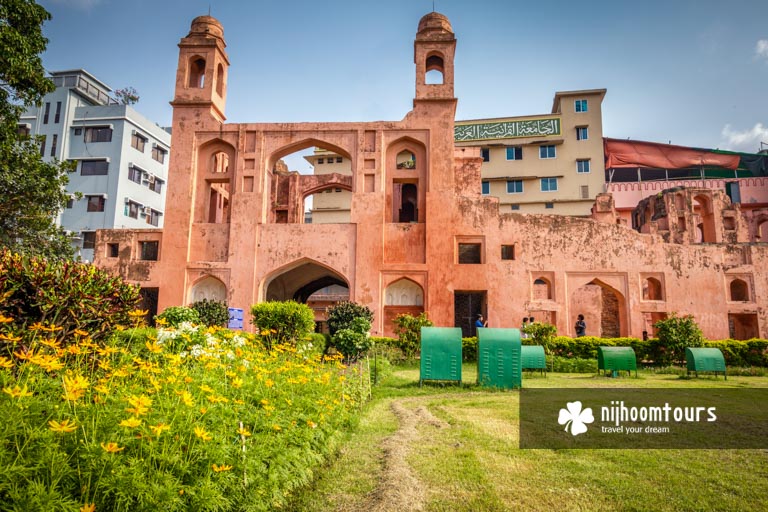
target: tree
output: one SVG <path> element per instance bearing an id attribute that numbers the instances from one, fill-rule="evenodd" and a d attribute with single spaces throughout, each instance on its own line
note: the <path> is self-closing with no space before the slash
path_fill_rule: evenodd
<path id="1" fill-rule="evenodd" d="M 432 327 L 433 323 L 429 320 L 426 312 L 422 312 L 417 318 L 409 314 L 399 314 L 394 321 L 395 325 L 395 334 L 399 337 L 400 346 L 406 358 L 413 359 L 420 350 L 421 334 L 421 327 Z"/>
<path id="2" fill-rule="evenodd" d="M 40 55 L 45 50 L 48 40 L 42 35 L 42 24 L 50 18 L 50 14 L 32 0 L 0 0 L 0 246 L 19 252 L 50 257 L 71 257 L 73 253 L 68 234 L 56 222 L 56 218 L 70 198 L 64 189 L 74 165 L 64 162 L 47 163 L 43 161 L 38 141 L 20 132 L 18 125 L 20 117 L 26 108 L 41 104 L 43 96 L 55 89 L 53 82 L 46 78 Z"/>
<path id="3" fill-rule="evenodd" d="M 327 321 L 330 333 L 332 336 L 339 330 L 349 328 L 353 320 L 357 318 L 364 318 L 371 324 L 373 320 L 373 312 L 366 306 L 350 301 L 342 301 L 326 308 L 327 317 Z"/>
<path id="4" fill-rule="evenodd" d="M 657 337 L 659 341 L 659 345 L 665 349 L 667 356 L 672 363 L 682 363 L 684 359 L 686 347 L 699 347 L 703 345 L 704 339 L 703 334 L 692 315 L 679 316 L 673 311 L 666 319 L 657 321 L 654 325 L 657 331 Z"/>
<path id="5" fill-rule="evenodd" d="M 135 88 L 129 86 L 121 89 L 115 90 L 114 93 L 115 96 L 120 103 L 124 105 L 132 105 L 137 103 L 140 98 Z"/>

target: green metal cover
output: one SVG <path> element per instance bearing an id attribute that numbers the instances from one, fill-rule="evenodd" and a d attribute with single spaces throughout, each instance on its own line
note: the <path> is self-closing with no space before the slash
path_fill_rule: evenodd
<path id="1" fill-rule="evenodd" d="M 539 345 L 525 346 L 525 345 L 521 347 L 521 351 L 522 369 L 546 369 L 546 357 L 544 347 Z"/>
<path id="2" fill-rule="evenodd" d="M 519 329 L 509 328 L 478 328 L 478 383 L 484 386 L 503 388 L 522 387 L 522 366 L 520 333 Z"/>
<path id="3" fill-rule="evenodd" d="M 462 333 L 461 328 L 427 327 L 421 327 L 421 346 L 420 381 L 431 380 L 456 381 L 461 382 L 462 376 Z"/>
<path id="4" fill-rule="evenodd" d="M 726 372 L 726 366 L 723 354 L 720 349 L 714 348 L 696 348 L 686 347 L 686 363 L 688 371 L 697 371 Z"/>
<path id="5" fill-rule="evenodd" d="M 614 347 L 598 346 L 598 370 L 610 370 L 614 371 L 627 370 L 625 371 L 637 370 L 636 361 L 636 356 L 634 350 L 630 347 Z"/>

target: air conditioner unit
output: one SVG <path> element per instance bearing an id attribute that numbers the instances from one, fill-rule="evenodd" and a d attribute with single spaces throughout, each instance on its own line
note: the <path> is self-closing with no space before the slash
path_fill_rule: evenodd
<path id="1" fill-rule="evenodd" d="M 154 184 L 156 180 L 156 176 L 150 174 L 148 178 L 148 182 L 151 184 Z"/>
<path id="2" fill-rule="evenodd" d="M 152 209 L 151 207 L 145 206 L 142 211 L 143 214 L 149 216 L 152 214 Z"/>

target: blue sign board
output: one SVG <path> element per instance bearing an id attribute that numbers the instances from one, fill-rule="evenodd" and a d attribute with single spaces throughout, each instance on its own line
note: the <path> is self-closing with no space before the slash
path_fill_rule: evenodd
<path id="1" fill-rule="evenodd" d="M 228 329 L 243 329 L 243 309 L 237 308 L 228 308 L 229 316 Z"/>

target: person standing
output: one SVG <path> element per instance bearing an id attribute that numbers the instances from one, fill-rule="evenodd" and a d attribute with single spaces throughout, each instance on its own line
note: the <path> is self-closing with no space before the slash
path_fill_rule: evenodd
<path id="1" fill-rule="evenodd" d="M 524 331 L 528 325 L 529 318 L 528 317 L 524 317 L 522 321 L 521 332 L 521 338 L 524 339 L 528 338 L 528 334 Z"/>
<path id="2" fill-rule="evenodd" d="M 585 323 L 583 314 L 579 314 L 577 318 L 577 321 L 575 325 L 576 335 L 576 337 L 580 337 L 585 336 L 586 332 L 586 323 Z"/>
<path id="3" fill-rule="evenodd" d="M 475 323 L 475 327 L 478 328 L 482 328 L 487 327 L 487 321 L 485 321 L 483 316 L 482 314 L 478 314 L 477 319 Z"/>

